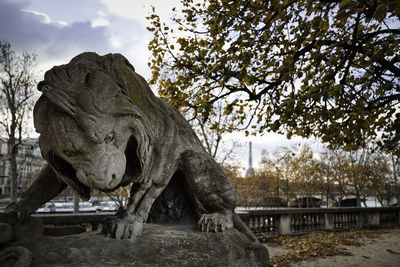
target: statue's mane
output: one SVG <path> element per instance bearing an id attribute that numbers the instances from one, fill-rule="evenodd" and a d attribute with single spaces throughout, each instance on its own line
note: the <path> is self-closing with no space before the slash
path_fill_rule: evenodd
<path id="1" fill-rule="evenodd" d="M 52 115 L 55 109 L 72 117 L 80 128 L 86 129 L 88 124 L 92 123 L 101 125 L 103 119 L 116 117 L 126 116 L 135 130 L 135 136 L 139 144 L 138 152 L 141 158 L 144 169 L 149 163 L 149 154 L 154 133 L 153 124 L 160 117 L 160 100 L 156 98 L 144 79 L 136 73 L 134 68 L 125 57 L 119 54 L 108 54 L 104 56 L 100 56 L 95 53 L 85 52 L 75 57 L 67 64 L 54 67 L 45 73 L 45 79 L 38 84 L 38 90 L 43 93 L 34 108 L 35 128 L 41 134 L 49 129 L 47 117 Z M 104 76 L 111 76 L 111 80 L 116 85 L 110 87 L 101 83 Z"/>
<path id="2" fill-rule="evenodd" d="M 153 93 L 143 78 L 135 72 L 134 68 L 125 57 L 120 54 L 109 54 L 100 56 L 92 52 L 85 52 L 75 57 L 67 64 L 54 67 L 45 73 L 45 79 L 38 84 L 38 90 L 44 93 L 35 106 L 35 110 L 43 112 L 47 112 L 47 106 L 53 104 L 59 109 L 73 117 L 81 115 L 85 113 L 100 117 L 102 113 L 114 116 L 120 116 L 129 115 L 136 116 L 145 115 L 149 121 L 157 121 L 163 111 L 160 108 L 160 100 Z M 114 88 L 103 89 L 103 84 L 99 83 L 92 73 L 96 73 L 98 77 L 102 75 L 110 76 L 116 84 Z M 95 86 L 85 86 L 87 83 L 97 83 Z M 39 132 L 43 128 L 38 125 Z"/>

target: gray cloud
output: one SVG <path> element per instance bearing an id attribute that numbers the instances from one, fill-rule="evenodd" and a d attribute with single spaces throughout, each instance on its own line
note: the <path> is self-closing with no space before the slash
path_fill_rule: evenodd
<path id="1" fill-rule="evenodd" d="M 107 12 L 102 17 L 110 23 L 103 26 L 92 27 L 92 20 L 98 16 L 97 11 L 102 10 L 107 11 L 107 7 L 99 3 L 98 5 L 90 4 L 90 11 L 88 6 L 84 6 L 85 2 L 79 1 L 81 4 L 72 5 L 68 2 L 59 2 L 59 10 L 54 19 L 50 13 L 46 14 L 46 10 L 54 10 L 48 8 L 44 10 L 39 7 L 32 6 L 29 0 L 0 0 L 0 39 L 6 39 L 12 44 L 12 49 L 18 52 L 27 51 L 38 55 L 39 70 L 43 71 L 54 65 L 63 64 L 67 62 L 73 57 L 78 54 L 85 51 L 91 51 L 102 54 L 119 52 L 127 56 L 130 61 L 134 62 L 139 71 L 143 74 L 147 73 L 147 62 L 140 62 L 147 59 L 143 56 L 146 54 L 147 44 L 143 43 L 143 36 L 148 34 L 144 25 L 137 21 L 116 16 Z M 65 26 L 55 20 L 66 18 L 68 14 L 72 15 L 73 19 L 69 20 L 69 24 Z M 74 13 L 73 5 L 76 10 L 85 9 L 85 13 Z M 63 6 L 67 6 L 63 17 L 59 14 L 64 11 Z M 88 18 L 83 21 L 82 18 Z M 118 45 L 115 46 L 117 40 Z"/>
<path id="2" fill-rule="evenodd" d="M 56 22 L 49 23 L 45 23 L 43 16 L 29 12 L 23 11 L 28 5 L 29 1 L 12 1 L 6 0 L 0 2 L 0 38 L 8 40 L 11 44 L 13 49 L 17 51 L 26 51 L 35 53 L 39 55 L 39 61 L 58 61 L 63 58 L 69 58 L 83 51 L 94 51 L 101 54 L 111 52 L 112 48 L 109 38 L 109 33 L 106 27 L 92 27 L 90 21 L 82 21 L 74 22 L 66 26 L 63 26 Z"/>

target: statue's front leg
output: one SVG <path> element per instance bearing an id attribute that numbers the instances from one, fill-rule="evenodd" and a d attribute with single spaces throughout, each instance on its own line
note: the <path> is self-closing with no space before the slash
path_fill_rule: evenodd
<path id="1" fill-rule="evenodd" d="M 221 232 L 233 227 L 233 222 L 232 213 L 235 206 L 235 195 L 231 184 L 228 180 L 220 167 L 208 154 L 199 152 L 199 153 L 192 151 L 186 151 L 182 156 L 183 161 L 182 170 L 188 182 L 188 187 L 192 194 L 197 211 L 200 215 L 198 222 L 198 229 L 205 232 Z"/>
<path id="2" fill-rule="evenodd" d="M 139 189 L 132 194 L 125 210 L 121 210 L 117 212 L 116 216 L 109 218 L 104 222 L 102 231 L 105 235 L 109 237 L 113 237 L 119 239 L 134 239 L 142 233 L 143 223 L 146 221 L 152 205 L 159 194 L 160 194 L 164 187 L 161 187 L 153 184 L 149 185 L 145 184 L 140 184 Z"/>
<path id="3" fill-rule="evenodd" d="M 13 224 L 20 223 L 28 217 L 33 213 L 41 206 L 55 197 L 65 189 L 67 185 L 59 180 L 51 167 L 47 163 L 40 171 L 37 176 L 37 177 L 30 187 L 24 192 L 21 198 L 18 202 L 13 202 L 6 208 L 5 213 L 8 214 L 11 220 L 9 223 Z"/>

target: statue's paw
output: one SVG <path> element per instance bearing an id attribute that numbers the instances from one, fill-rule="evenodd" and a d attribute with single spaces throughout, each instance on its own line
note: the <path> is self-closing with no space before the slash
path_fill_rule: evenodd
<path id="1" fill-rule="evenodd" d="M 103 228 L 102 232 L 108 237 L 112 237 L 118 239 L 134 239 L 141 234 L 143 226 L 143 220 L 141 217 L 134 215 L 126 215 L 122 218 L 116 217 L 108 218 L 103 224 Z"/>
<path id="2" fill-rule="evenodd" d="M 222 232 L 229 228 L 233 227 L 232 216 L 227 215 L 220 213 L 213 213 L 211 214 L 203 214 L 198 222 L 198 228 L 203 232 Z"/>

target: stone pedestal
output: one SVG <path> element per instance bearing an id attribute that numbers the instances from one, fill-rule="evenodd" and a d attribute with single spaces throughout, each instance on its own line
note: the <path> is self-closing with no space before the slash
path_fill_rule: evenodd
<path id="1" fill-rule="evenodd" d="M 77 266 L 197 266 L 268 266 L 269 258 L 267 249 L 260 244 L 251 243 L 243 234 L 234 229 L 229 230 L 223 233 L 204 233 L 198 231 L 191 226 L 169 226 L 154 224 L 145 224 L 142 235 L 135 240 L 118 240 L 105 237 L 97 232 L 87 232 L 82 234 L 59 237 L 42 236 L 33 240 L 26 240 L 12 242 L 6 246 L 23 246 L 31 252 L 32 258 L 32 266 L 66 265 Z"/>

